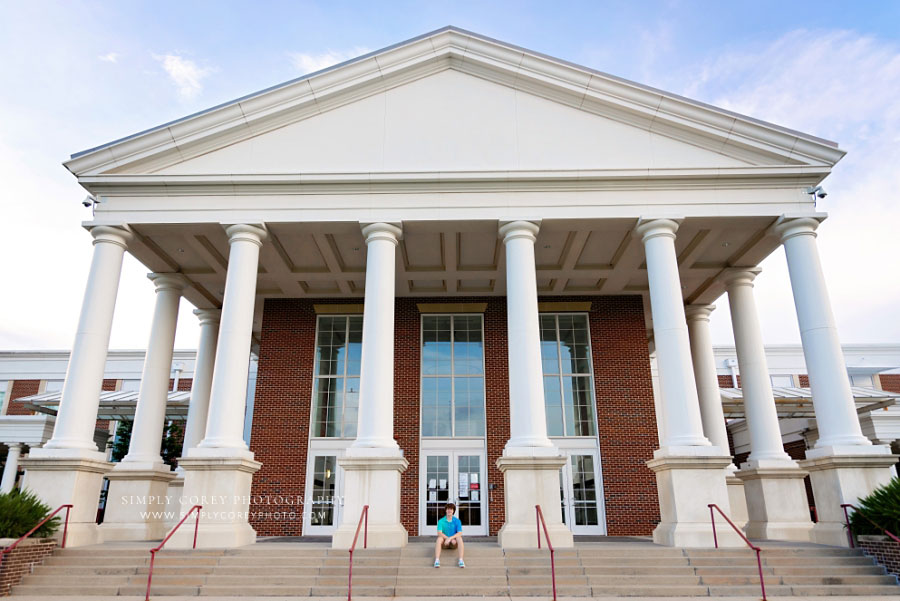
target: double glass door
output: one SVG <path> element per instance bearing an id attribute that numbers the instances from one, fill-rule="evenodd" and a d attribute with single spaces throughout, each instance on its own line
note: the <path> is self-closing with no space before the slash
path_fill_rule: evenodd
<path id="1" fill-rule="evenodd" d="M 604 509 L 601 496 L 602 488 L 600 477 L 599 454 L 596 449 L 560 449 L 567 459 L 560 472 L 561 504 L 562 520 L 574 534 L 592 535 L 602 535 L 606 533 Z"/>
<path id="2" fill-rule="evenodd" d="M 483 451 L 465 450 L 463 451 L 425 451 L 422 457 L 423 493 L 420 505 L 420 534 L 427 535 L 434 533 L 439 519 L 445 516 L 445 504 L 452 501 L 457 507 L 456 517 L 461 520 L 464 535 L 486 535 L 487 515 L 487 488 L 485 480 L 485 456 Z"/>
<path id="3" fill-rule="evenodd" d="M 331 534 L 340 522 L 340 516 L 343 506 L 343 470 L 338 466 L 337 459 L 343 455 L 343 451 L 330 451 L 312 452 L 309 459 L 304 512 L 304 524 L 303 533 L 311 535 L 326 535 Z"/>

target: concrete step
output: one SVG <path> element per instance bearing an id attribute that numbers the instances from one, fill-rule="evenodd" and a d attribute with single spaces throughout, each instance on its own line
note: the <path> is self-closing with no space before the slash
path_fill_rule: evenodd
<path id="1" fill-rule="evenodd" d="M 510 586 L 509 591 L 510 596 L 516 597 L 521 596 L 552 596 L 552 588 L 549 584 L 545 586 L 528 586 L 524 587 L 516 586 Z M 557 595 L 560 597 L 591 597 L 591 589 L 587 586 L 563 586 L 557 585 Z"/>
<path id="2" fill-rule="evenodd" d="M 665 587 L 670 585 L 685 586 L 697 586 L 705 583 L 701 582 L 701 578 L 694 575 L 594 575 L 592 574 L 588 576 L 588 583 L 594 586 L 618 586 L 630 584 L 635 584 L 659 586 Z"/>
<path id="3" fill-rule="evenodd" d="M 704 586 L 688 586 L 672 585 L 663 587 L 651 586 L 636 585 L 606 586 L 593 585 L 591 588 L 591 595 L 595 597 L 631 597 L 635 596 L 658 597 L 704 597 L 708 596 L 708 588 Z"/>

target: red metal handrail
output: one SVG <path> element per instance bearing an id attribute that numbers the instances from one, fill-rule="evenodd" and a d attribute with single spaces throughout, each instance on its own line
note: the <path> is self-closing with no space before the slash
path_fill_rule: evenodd
<path id="1" fill-rule="evenodd" d="M 63 509 L 66 509 L 66 514 L 63 535 L 61 543 L 61 548 L 65 548 L 70 509 L 74 508 L 72 504 L 63 504 L 47 516 L 25 534 L 20 537 L 9 546 L 0 551 L 0 567 L 6 555 L 13 551 L 19 544 L 52 518 Z"/>
<path id="2" fill-rule="evenodd" d="M 161 550 L 166 543 L 194 511 L 196 510 L 195 529 L 193 541 L 193 548 L 196 549 L 200 512 L 202 505 L 194 505 L 185 515 L 169 532 L 159 545 L 155 548 L 150 550 L 151 555 L 148 573 L 148 578 L 145 601 L 149 601 L 150 597 L 151 583 L 155 557 L 156 553 Z"/>
<path id="3" fill-rule="evenodd" d="M 543 527 L 544 533 L 547 540 L 547 545 L 550 552 L 553 599 L 555 601 L 557 600 L 557 595 L 555 573 L 555 559 L 554 555 L 555 551 L 551 542 L 544 517 L 540 506 L 535 504 L 537 527 L 537 537 L 538 549 L 541 549 L 541 527 Z"/>
<path id="4" fill-rule="evenodd" d="M 711 520 L 713 532 L 715 548 L 718 548 L 718 544 L 715 521 L 715 516 L 713 509 L 717 510 L 726 521 L 744 541 L 748 546 L 756 552 L 762 597 L 763 601 L 767 599 L 766 594 L 760 556 L 761 548 L 752 544 L 743 533 L 716 504 L 707 504 L 710 511 Z"/>
<path id="5" fill-rule="evenodd" d="M 850 527 L 849 515 L 847 509 L 852 508 L 856 511 L 860 511 L 857 507 L 851 504 L 840 504 L 844 512 L 847 529 L 850 548 L 855 548 L 851 526 Z M 900 539 L 895 535 L 872 520 L 864 514 L 861 514 L 865 519 L 883 532 L 889 537 L 899 544 L 900 544 Z"/>
<path id="6" fill-rule="evenodd" d="M 365 518 L 364 541 L 364 548 L 367 548 L 367 535 L 368 513 L 369 505 L 364 505 L 362 509 L 360 517 L 353 541 L 349 551 L 348 589 L 348 601 L 350 601 L 352 596 L 352 574 L 353 556 L 360 530 L 363 525 L 363 521 Z"/>

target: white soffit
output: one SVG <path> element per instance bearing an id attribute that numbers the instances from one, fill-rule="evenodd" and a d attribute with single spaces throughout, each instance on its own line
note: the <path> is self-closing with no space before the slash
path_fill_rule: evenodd
<path id="1" fill-rule="evenodd" d="M 824 173 L 844 155 L 837 144 L 641 85 L 459 29 L 447 27 L 401 43 L 123 139 L 76 154 L 64 165 L 84 181 L 92 176 L 115 179 L 116 175 L 147 174 L 361 101 L 448 70 L 452 70 L 591 114 L 656 135 L 658 145 L 671 138 L 734 159 L 708 165 L 715 168 L 735 168 L 742 162 L 757 168 L 810 169 Z"/>

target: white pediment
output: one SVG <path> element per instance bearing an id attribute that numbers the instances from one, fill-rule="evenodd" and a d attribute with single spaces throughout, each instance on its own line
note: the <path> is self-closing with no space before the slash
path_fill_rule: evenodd
<path id="1" fill-rule="evenodd" d="M 156 171 L 166 175 L 305 173 L 341 173 L 589 169 L 696 168 L 741 167 L 751 163 L 600 116 L 454 70 L 449 69 L 280 128 Z"/>
<path id="2" fill-rule="evenodd" d="M 79 177 L 148 175 L 163 176 L 286 174 L 347 174 L 535 171 L 725 169 L 799 167 L 828 168 L 845 154 L 833 143 L 696 102 L 458 29 L 449 27 L 149 130 L 75 155 L 65 165 Z"/>

